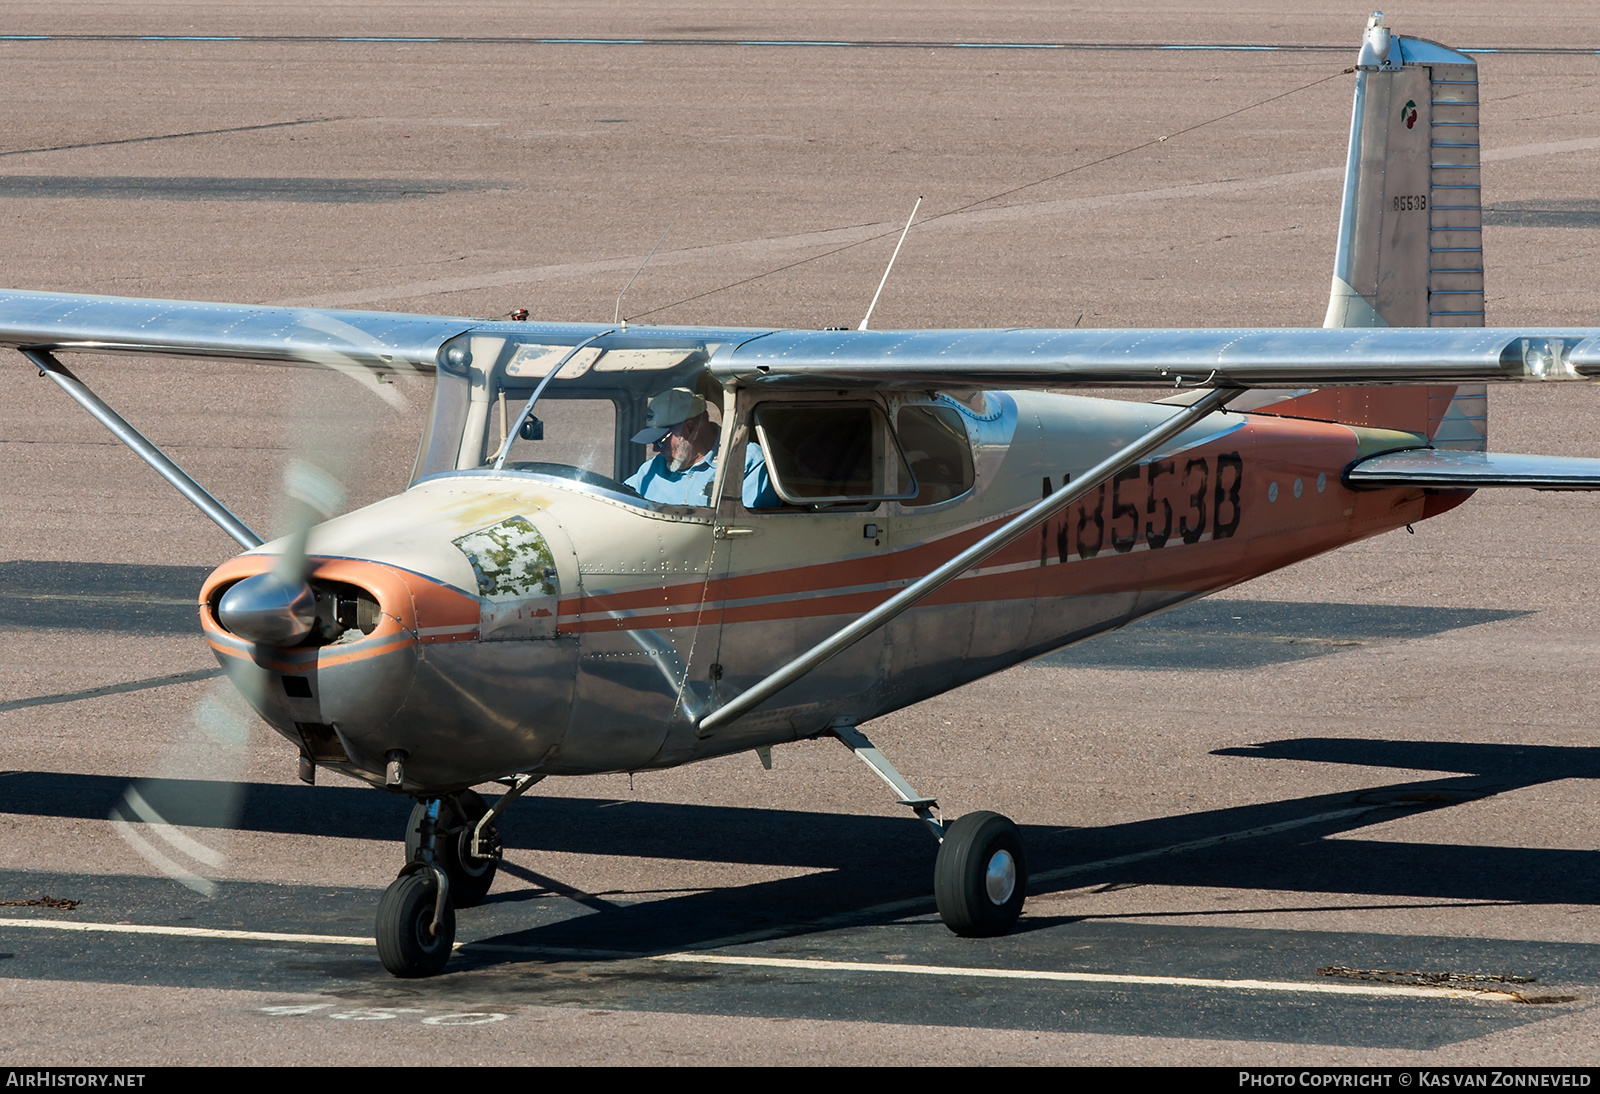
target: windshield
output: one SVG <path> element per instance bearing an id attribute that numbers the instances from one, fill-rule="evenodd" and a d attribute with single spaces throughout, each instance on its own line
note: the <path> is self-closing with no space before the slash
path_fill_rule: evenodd
<path id="1" fill-rule="evenodd" d="M 666 496 L 679 475 L 678 467 L 664 468 L 654 491 L 640 491 L 628 485 L 662 450 L 657 444 L 674 445 L 646 427 L 669 406 L 679 411 L 675 431 L 715 442 L 722 394 L 706 368 L 707 346 L 652 346 L 631 335 L 624 345 L 551 345 L 476 334 L 462 337 L 441 360 L 433 411 L 418 459 L 416 477 L 452 470 L 491 468 L 510 431 L 514 434 L 502 469 L 507 472 L 546 475 L 607 490 L 627 498 L 673 505 L 702 505 L 710 499 L 678 489 L 683 498 Z M 526 404 L 544 386 L 521 428 L 517 424 Z M 678 455 L 703 462 L 702 453 L 678 451 Z"/>
<path id="2" fill-rule="evenodd" d="M 557 474 L 569 477 L 621 480 L 632 468 L 619 468 L 616 438 L 617 406 L 608 399 L 572 398 L 551 398 L 549 388 L 513 438 L 504 466 L 506 470 Z M 513 426 L 528 395 L 512 390 L 502 391 L 491 419 L 487 466 L 493 464 L 493 456 L 501 447 L 507 430 Z"/>

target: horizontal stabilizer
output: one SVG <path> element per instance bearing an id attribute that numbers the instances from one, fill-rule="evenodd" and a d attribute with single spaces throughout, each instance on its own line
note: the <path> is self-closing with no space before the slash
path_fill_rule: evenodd
<path id="1" fill-rule="evenodd" d="M 1600 459 L 1417 448 L 1377 455 L 1353 464 L 1343 475 L 1348 486 L 1375 488 L 1416 487 L 1467 489 L 1494 487 L 1522 487 L 1543 490 L 1600 491 Z"/>

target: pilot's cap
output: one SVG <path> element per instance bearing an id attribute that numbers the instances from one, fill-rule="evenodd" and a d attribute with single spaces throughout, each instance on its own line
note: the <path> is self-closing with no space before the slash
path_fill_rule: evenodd
<path id="1" fill-rule="evenodd" d="M 632 441 L 637 444 L 653 444 L 659 441 L 675 427 L 703 413 L 706 406 L 705 399 L 686 388 L 678 387 L 661 392 L 650 400 L 645 420 L 647 426 L 633 436 Z"/>

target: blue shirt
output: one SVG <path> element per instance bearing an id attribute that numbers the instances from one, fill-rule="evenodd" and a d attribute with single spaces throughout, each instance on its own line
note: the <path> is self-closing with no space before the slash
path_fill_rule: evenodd
<path id="1" fill-rule="evenodd" d="M 634 475 L 625 480 L 626 484 L 647 500 L 663 504 L 705 507 L 710 505 L 710 494 L 714 484 L 718 448 L 714 448 L 698 462 L 678 472 L 670 472 L 665 454 L 660 454 L 645 462 Z M 757 444 L 746 444 L 742 498 L 746 508 L 775 508 L 783 504 L 771 485 L 762 451 Z"/>

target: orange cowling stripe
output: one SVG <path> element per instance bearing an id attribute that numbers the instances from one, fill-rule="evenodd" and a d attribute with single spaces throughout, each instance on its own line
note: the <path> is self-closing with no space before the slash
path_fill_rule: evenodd
<path id="1" fill-rule="evenodd" d="M 479 600 L 425 577 L 374 561 L 336 558 L 312 558 L 309 578 L 350 584 L 366 590 L 377 600 L 382 614 L 377 627 L 362 643 L 427 628 L 476 627 L 480 616 Z M 219 587 L 271 570 L 278 560 L 271 555 L 248 554 L 237 557 L 217 568 L 203 585 L 199 599 L 203 629 L 226 634 L 212 615 L 210 606 Z M 432 641 L 431 636 L 423 636 L 422 641 Z"/>
<path id="2" fill-rule="evenodd" d="M 207 623 L 205 627 L 208 643 L 217 655 L 253 663 L 267 670 L 289 674 L 300 674 L 378 657 L 416 645 L 416 639 L 409 631 L 384 639 L 365 638 L 359 642 L 337 647 L 309 647 L 287 650 L 277 650 L 246 643 Z"/>

